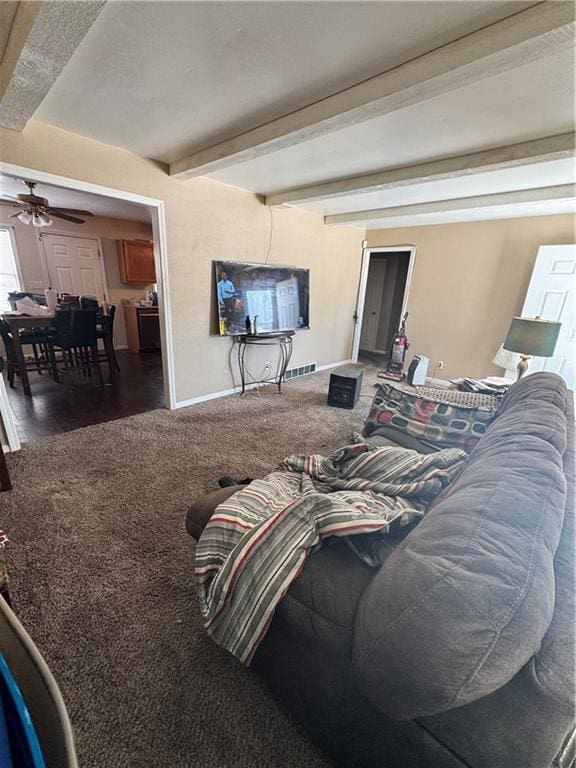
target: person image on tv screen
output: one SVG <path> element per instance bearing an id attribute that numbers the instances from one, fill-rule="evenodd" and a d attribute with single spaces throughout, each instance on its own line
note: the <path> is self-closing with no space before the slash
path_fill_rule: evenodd
<path id="1" fill-rule="evenodd" d="M 221 313 L 228 322 L 231 322 L 235 306 L 236 290 L 234 285 L 231 280 L 228 279 L 228 276 L 225 270 L 220 270 L 220 279 L 217 286 L 218 300 L 221 311 Z"/>

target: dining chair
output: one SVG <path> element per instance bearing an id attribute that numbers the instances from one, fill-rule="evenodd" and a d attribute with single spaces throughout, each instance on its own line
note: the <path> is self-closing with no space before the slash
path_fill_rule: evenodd
<path id="1" fill-rule="evenodd" d="M 103 340 L 104 344 L 103 349 L 99 349 L 99 356 L 101 361 L 106 361 L 112 373 L 112 365 L 119 373 L 120 367 L 116 355 L 114 345 L 114 322 L 116 311 L 116 305 L 108 305 L 107 312 L 99 312 L 98 319 L 97 338 Z"/>
<path id="2" fill-rule="evenodd" d="M 54 379 L 59 382 L 60 375 L 69 376 L 80 373 L 85 377 L 92 377 L 93 372 L 97 376 L 99 384 L 104 386 L 97 345 L 97 311 L 92 309 L 58 309 L 54 317 L 54 327 L 51 337 L 51 356 L 54 363 Z M 59 361 L 56 356 L 57 351 L 61 355 Z M 64 366 L 59 368 L 59 363 Z"/>
<path id="3" fill-rule="evenodd" d="M 49 370 L 53 373 L 54 369 L 49 347 L 50 343 L 50 337 L 46 330 L 38 328 L 19 332 L 19 337 L 22 345 L 32 345 L 33 360 L 25 360 L 26 370 L 36 370 L 40 375 L 45 370 Z M 14 389 L 15 374 L 20 376 L 19 364 L 14 349 L 14 341 L 9 324 L 4 319 L 0 318 L 0 334 L 5 348 L 7 365 L 7 375 L 9 386 Z"/>

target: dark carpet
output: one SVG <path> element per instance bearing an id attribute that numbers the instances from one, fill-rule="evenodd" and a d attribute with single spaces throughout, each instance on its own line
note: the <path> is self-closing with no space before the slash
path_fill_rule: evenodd
<path id="1" fill-rule="evenodd" d="M 359 431 L 370 402 L 372 375 L 365 377 L 364 395 L 354 411 L 326 407 L 328 372 L 289 382 L 279 396 L 271 386 L 244 395 L 215 400 L 176 412 L 158 410 L 30 442 L 17 454 L 7 457 L 15 490 L 0 495 L 0 523 L 12 540 L 9 557 L 14 608 L 52 668 L 67 703 L 75 733 L 80 765 L 98 768 L 135 767 L 184 767 L 221 768 L 249 766 L 291 767 L 328 765 L 299 726 L 277 705 L 256 675 L 214 644 L 203 632 L 192 575 L 194 545 L 183 529 L 188 503 L 216 486 L 216 479 L 223 474 L 263 476 L 291 452 L 326 452 L 348 441 L 351 431 Z"/>

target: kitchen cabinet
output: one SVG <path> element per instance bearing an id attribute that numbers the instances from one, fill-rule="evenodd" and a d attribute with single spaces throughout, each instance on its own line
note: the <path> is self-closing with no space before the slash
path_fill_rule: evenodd
<path id="1" fill-rule="evenodd" d="M 122 283 L 131 283 L 150 284 L 156 282 L 153 243 L 145 241 L 135 240 L 121 240 L 119 243 L 119 270 Z"/>

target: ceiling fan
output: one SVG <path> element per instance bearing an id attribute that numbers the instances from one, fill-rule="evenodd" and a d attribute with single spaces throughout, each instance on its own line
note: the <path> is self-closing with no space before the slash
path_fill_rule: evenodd
<path id="1" fill-rule="evenodd" d="M 29 190 L 29 194 L 18 194 L 16 198 L 7 196 L 0 199 L 22 208 L 19 212 L 11 214 L 9 218 L 15 217 L 24 224 L 31 224 L 36 227 L 48 227 L 54 223 L 50 217 L 54 217 L 78 224 L 84 223 L 83 219 L 78 218 L 77 214 L 83 216 L 93 216 L 91 212 L 85 210 L 56 207 L 50 206 L 48 199 L 34 195 L 36 183 L 20 179 Z"/>

